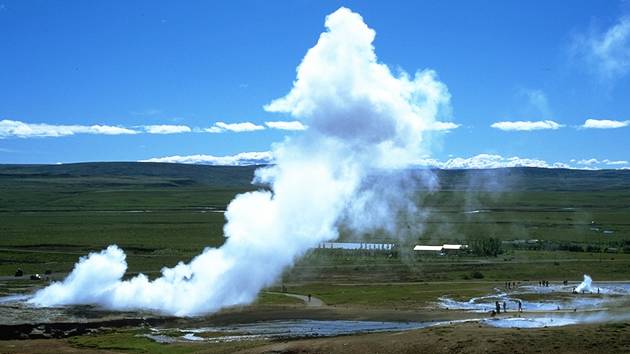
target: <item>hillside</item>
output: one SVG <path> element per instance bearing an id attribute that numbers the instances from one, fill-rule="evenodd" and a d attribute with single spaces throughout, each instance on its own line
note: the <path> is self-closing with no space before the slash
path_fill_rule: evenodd
<path id="1" fill-rule="evenodd" d="M 0 165 L 0 186 L 8 187 L 14 183 L 25 184 L 32 183 L 75 183 L 87 186 L 114 186 L 137 185 L 168 187 L 199 185 L 214 188 L 227 188 L 246 189 L 250 188 L 254 170 L 261 166 L 217 166 L 182 164 L 130 162 L 96 162 L 56 165 Z M 532 168 L 517 168 L 486 169 L 478 170 L 434 170 L 430 172 L 437 176 L 441 190 L 534 191 L 576 191 L 621 190 L 630 189 L 630 170 L 579 170 Z M 425 170 L 414 170 L 410 172 L 416 179 L 429 172 Z"/>

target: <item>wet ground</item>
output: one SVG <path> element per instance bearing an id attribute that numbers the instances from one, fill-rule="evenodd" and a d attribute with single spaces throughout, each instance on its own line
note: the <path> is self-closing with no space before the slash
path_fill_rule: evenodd
<path id="1" fill-rule="evenodd" d="M 509 313 L 517 311 L 519 302 L 523 311 L 530 312 L 571 311 L 604 310 L 630 306 L 630 283 L 613 282 L 593 283 L 588 282 L 588 287 L 582 291 L 575 291 L 583 284 L 552 285 L 548 286 L 530 285 L 517 286 L 510 289 L 500 288 L 495 288 L 495 292 L 484 296 L 476 297 L 465 300 L 442 297 L 437 302 L 439 307 L 447 309 L 455 309 L 474 312 L 489 312 L 495 309 L 498 301 L 502 311 L 504 302 Z"/>
<path id="2" fill-rule="evenodd" d="M 158 342 L 172 343 L 179 341 L 193 341 L 226 342 L 248 340 L 261 340 L 318 337 L 326 337 L 364 333 L 401 331 L 425 328 L 439 323 L 437 322 L 392 322 L 370 321 L 327 320 L 305 320 L 265 321 L 235 325 L 180 329 L 175 332 L 168 329 L 151 328 L 152 333 L 145 335 Z"/>
<path id="3" fill-rule="evenodd" d="M 271 340 L 291 338 L 332 337 L 342 335 L 382 332 L 398 332 L 433 327 L 447 327 L 455 324 L 472 322 L 484 326 L 499 328 L 543 328 L 582 324 L 596 324 L 630 321 L 630 283 L 620 282 L 592 282 L 582 294 L 573 292 L 579 284 L 543 286 L 524 284 L 506 289 L 496 289 L 493 293 L 469 299 L 438 298 L 433 309 L 403 312 L 397 311 L 346 311 L 326 306 L 320 299 L 313 297 L 310 304 L 307 297 L 294 294 L 284 294 L 304 300 L 306 306 L 233 309 L 210 316 L 180 319 L 142 311 L 116 312 L 93 306 L 70 306 L 42 308 L 28 304 L 29 294 L 17 294 L 0 297 L 0 329 L 2 339 L 35 338 L 59 338 L 96 331 L 102 328 L 139 327 L 146 329 L 146 337 L 158 342 L 223 342 L 257 340 Z M 497 302 L 501 304 L 501 314 L 490 315 Z M 522 304 L 522 312 L 518 311 L 518 301 Z M 507 311 L 503 311 L 504 301 Z"/>

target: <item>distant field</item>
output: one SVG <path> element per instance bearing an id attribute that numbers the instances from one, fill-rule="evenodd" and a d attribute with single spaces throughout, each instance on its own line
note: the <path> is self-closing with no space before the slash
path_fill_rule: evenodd
<path id="1" fill-rule="evenodd" d="M 507 241 L 536 239 L 547 242 L 544 250 L 515 249 L 506 245 L 505 253 L 496 258 L 462 257 L 408 257 L 400 254 L 393 258 L 309 256 L 285 277 L 287 281 L 316 281 L 329 278 L 345 281 L 362 281 L 370 278 L 408 280 L 462 280 L 478 269 L 489 279 L 523 279 L 545 274 L 550 278 L 574 277 L 588 269 L 599 276 L 614 279 L 626 277 L 630 270 L 630 259 L 624 251 L 630 240 L 630 171 L 578 171 L 520 168 L 489 171 L 439 171 L 440 189 L 435 193 L 420 188 L 412 196 L 426 213 L 422 228 L 414 228 L 407 242 L 441 243 L 491 236 Z M 163 266 L 171 266 L 180 260 L 188 260 L 207 246 L 220 246 L 224 241 L 222 230 L 224 219 L 222 212 L 236 194 L 257 188 L 250 184 L 255 167 L 227 167 L 142 163 L 95 163 L 87 164 L 38 166 L 0 165 L 0 275 L 11 275 L 19 266 L 29 273 L 45 271 L 68 272 L 80 256 L 114 243 L 127 250 L 130 272 L 148 272 L 153 275 Z M 397 240 L 396 236 L 376 232 L 370 235 L 354 235 L 342 231 L 342 239 L 364 237 L 374 240 Z M 597 252 L 552 251 L 561 244 L 576 244 L 586 250 L 588 246 L 597 247 Z"/>

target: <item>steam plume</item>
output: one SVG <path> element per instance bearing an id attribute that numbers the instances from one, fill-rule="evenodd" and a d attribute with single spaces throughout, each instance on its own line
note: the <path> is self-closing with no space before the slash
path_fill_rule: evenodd
<path id="1" fill-rule="evenodd" d="M 595 292 L 593 291 L 592 282 L 592 278 L 588 275 L 584 274 L 582 283 L 581 283 L 576 287 L 575 291 L 579 293 L 582 292 Z"/>
<path id="2" fill-rule="evenodd" d="M 161 277 L 152 281 L 143 275 L 122 281 L 126 266 L 124 252 L 115 245 L 81 259 L 67 278 L 36 293 L 30 302 L 44 306 L 67 304 L 98 304 L 113 309 L 147 309 L 182 316 L 210 313 L 227 306 L 250 303 L 261 289 L 272 284 L 282 272 L 310 248 L 338 237 L 337 226 L 341 219 L 353 218 L 351 225 L 358 229 L 384 224 L 390 215 L 377 205 L 382 188 L 366 186 L 366 178 L 372 171 L 403 168 L 423 153 L 424 135 L 435 123 L 440 112 L 448 109 L 450 96 L 445 85 L 438 81 L 433 70 L 421 71 L 412 76 L 403 73 L 394 76 L 386 65 L 378 63 L 372 43 L 376 33 L 363 22 L 361 16 L 344 7 L 326 17 L 326 32 L 322 33 L 316 45 L 308 51 L 297 69 L 297 78 L 288 94 L 264 107 L 267 111 L 288 113 L 310 127 L 305 132 L 274 147 L 275 165 L 256 171 L 255 181 L 270 185 L 272 191 L 262 190 L 238 195 L 228 206 L 224 230 L 227 240 L 222 247 L 206 249 L 189 263 L 163 269 Z M 394 195 L 404 195 L 405 183 L 394 186 L 400 193 L 389 192 L 383 205 L 389 208 L 407 204 L 394 202 Z"/>

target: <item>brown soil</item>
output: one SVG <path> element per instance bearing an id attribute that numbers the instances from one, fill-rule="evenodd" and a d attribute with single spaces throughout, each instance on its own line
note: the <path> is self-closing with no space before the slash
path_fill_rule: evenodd
<path id="1" fill-rule="evenodd" d="M 621 353 L 630 352 L 630 323 L 611 325 L 587 325 L 534 329 L 505 329 L 493 328 L 471 323 L 442 327 L 438 327 L 406 332 L 384 333 L 291 341 L 270 344 L 241 352 L 242 353 L 415 353 L 582 353 Z"/>

